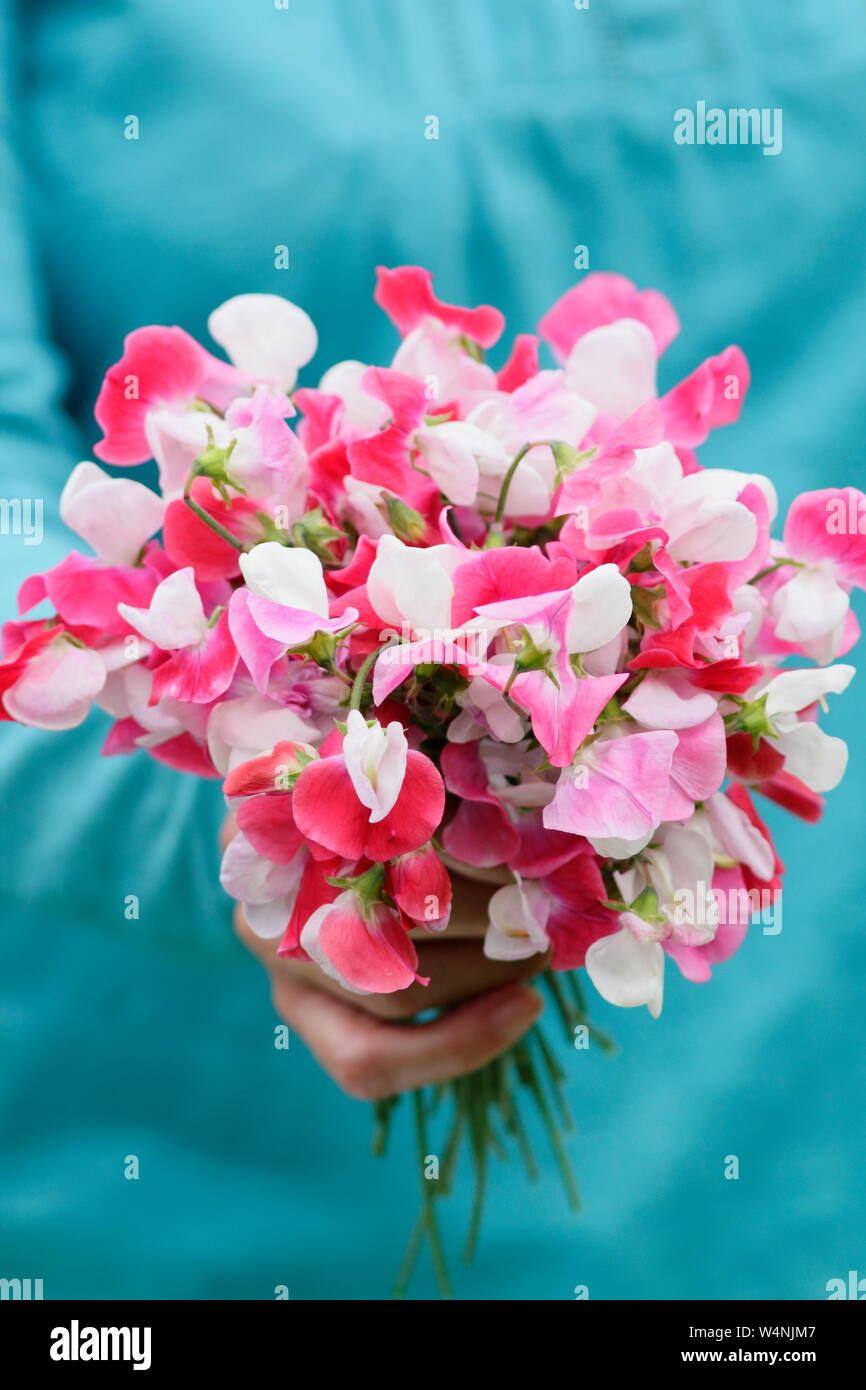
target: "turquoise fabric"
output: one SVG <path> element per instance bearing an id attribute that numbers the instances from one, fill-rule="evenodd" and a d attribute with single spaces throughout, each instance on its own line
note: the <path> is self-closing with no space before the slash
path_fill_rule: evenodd
<path id="1" fill-rule="evenodd" d="M 864 480 L 863 266 L 866 21 L 857 0 L 733 0 L 712 7 L 668 0 L 593 0 L 585 11 L 564 0 L 292 0 L 284 10 L 266 0 L 45 0 L 37 6 L 0 0 L 4 136 L 0 196 L 0 496 L 45 498 L 44 544 L 0 536 L 2 610 L 11 613 L 17 580 L 54 562 L 72 542 L 57 520 L 56 501 L 68 470 L 98 437 L 90 413 L 102 373 L 134 325 L 177 322 L 202 337 L 210 308 L 241 290 L 285 293 L 317 319 L 322 349 L 306 380 L 341 356 L 385 361 L 395 346 L 391 327 L 370 302 L 375 264 L 427 264 L 446 299 L 499 304 L 521 331 L 574 280 L 574 246 L 588 245 L 591 267 L 617 270 L 672 297 L 685 326 L 662 366 L 665 388 L 731 340 L 745 347 L 755 378 L 741 423 L 711 440 L 704 461 L 772 473 L 785 505 L 799 489 Z M 385 1162 L 369 1158 L 367 1108 L 340 1095 L 297 1041 L 278 1052 L 265 977 L 234 941 L 216 878 L 220 792 L 139 758 L 98 761 L 105 719 L 62 736 L 2 726 L 2 836 L 0 1276 L 43 1278 L 46 1297 L 270 1298 L 281 1284 L 297 1299 L 384 1298 L 415 1211 L 416 1177 L 407 1127 Z M 671 968 L 664 1018 L 595 1007 L 623 1045 L 620 1057 L 568 1056 L 585 1214 L 568 1217 L 550 1166 L 536 1190 L 526 1188 L 515 1165 L 495 1172 L 481 1250 L 458 1286 L 467 1299 L 569 1299 L 580 1284 L 595 1298 L 824 1298 L 827 1280 L 866 1268 L 863 1099 L 864 878 L 862 784 L 865 755 L 862 683 L 832 710 L 827 726 L 850 740 L 853 767 L 818 828 L 770 815 L 791 874 L 781 935 L 753 933 L 708 986 L 686 986 Z M 697 101 L 784 109 L 783 152 L 674 145 L 672 113 Z M 470 1201 L 465 1173 L 445 1224 L 455 1250 Z M 430 1297 L 435 1285 L 423 1264 L 412 1296 Z M 276 246 L 289 246 L 290 270 L 273 269 Z M 125 1156 L 140 1158 L 140 1180 L 124 1179 Z M 139 895 L 140 919 L 124 917 L 126 895 Z M 739 1157 L 740 1179 L 723 1178 L 727 1155 Z M 140 139 L 124 139 L 126 116 L 139 117 Z M 423 138 L 428 116 L 439 117 L 439 140 Z"/>

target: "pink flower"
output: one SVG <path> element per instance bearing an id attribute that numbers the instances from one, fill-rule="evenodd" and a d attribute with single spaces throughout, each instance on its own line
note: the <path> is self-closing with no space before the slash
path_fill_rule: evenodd
<path id="1" fill-rule="evenodd" d="M 661 355 L 680 330 L 678 316 L 669 301 L 656 290 L 637 291 L 632 281 L 623 276 L 606 272 L 592 272 L 563 295 L 543 317 L 538 326 L 540 335 L 550 343 L 560 361 L 567 359 L 576 342 L 592 330 L 624 319 L 638 322 L 649 328 L 656 354 Z"/>
<path id="2" fill-rule="evenodd" d="M 165 695 L 196 703 L 209 703 L 225 692 L 231 682 L 239 658 L 229 631 L 227 614 L 224 609 L 215 620 L 206 615 L 191 567 L 175 572 L 157 586 L 147 610 L 122 603 L 117 606 L 122 617 L 159 651 L 175 653 L 155 668 L 151 701 L 155 702 Z"/>
<path id="3" fill-rule="evenodd" d="M 428 397 L 424 383 L 413 376 L 389 369 L 370 368 L 364 375 L 361 384 L 368 395 L 380 398 L 391 411 L 388 426 L 349 444 L 348 455 L 354 477 L 360 481 L 380 485 L 402 496 L 409 483 L 414 455 L 420 456 L 418 466 L 428 473 L 439 489 L 456 504 L 465 505 L 474 503 L 478 489 L 479 469 L 504 474 L 508 461 L 504 448 L 498 440 L 471 422 L 448 420 L 435 424 L 426 423 L 427 412 L 435 406 Z"/>
<path id="4" fill-rule="evenodd" d="M 734 422 L 738 419 L 750 381 L 750 372 L 746 358 L 739 347 L 730 346 L 721 353 L 707 359 L 692 373 L 662 398 L 661 403 L 665 421 L 665 436 L 675 445 L 693 447 L 704 442 L 711 430 Z"/>
<path id="5" fill-rule="evenodd" d="M 444 303 L 433 294 L 431 272 L 416 266 L 403 266 L 393 269 L 377 267 L 377 282 L 374 300 L 388 315 L 404 337 L 427 318 L 433 318 L 453 331 L 454 335 L 462 335 L 485 348 L 491 347 L 501 335 L 505 320 L 499 310 L 486 305 L 473 309 L 466 309 Z"/>
<path id="6" fill-rule="evenodd" d="M 448 790 L 457 800 L 456 813 L 442 829 L 441 839 L 444 849 L 457 860 L 476 867 L 489 867 L 509 863 L 520 849 L 520 835 L 509 814 L 490 787 L 488 773 L 481 756 L 481 745 L 477 741 L 464 744 L 449 743 L 442 751 L 441 760 L 442 773 Z"/>
<path id="7" fill-rule="evenodd" d="M 556 970 L 573 969 L 583 965 L 587 950 L 594 942 L 616 930 L 618 923 L 616 914 L 604 906 L 605 889 L 597 861 L 591 853 L 581 852 L 539 879 L 520 879 L 518 883 L 500 888 L 492 896 L 489 904 L 490 924 L 485 939 L 484 954 L 493 959 L 515 960 L 551 950 L 551 967 Z"/>
<path id="8" fill-rule="evenodd" d="M 449 875 L 439 856 L 430 844 L 397 858 L 389 865 L 386 875 L 386 887 L 404 916 L 428 930 L 441 931 L 447 927 L 451 912 L 452 889 Z"/>
<path id="9" fill-rule="evenodd" d="M 208 329 L 214 340 L 222 346 L 240 371 L 247 376 L 271 382 L 282 392 L 290 391 L 295 385 L 298 369 L 312 359 L 318 347 L 318 338 L 314 324 L 305 311 L 283 297 L 269 294 L 242 294 L 229 299 L 212 312 L 208 321 Z"/>
<path id="10" fill-rule="evenodd" d="M 411 852 L 427 842 L 439 825 L 444 807 L 444 788 L 438 770 L 423 754 L 409 749 L 403 729 L 395 720 L 385 730 L 378 722 L 368 723 L 358 711 L 349 712 L 340 752 L 308 764 L 299 776 L 293 796 L 293 812 L 298 825 L 306 837 L 345 859 L 383 861 Z"/>
<path id="11" fill-rule="evenodd" d="M 381 902 L 368 903 L 351 891 L 344 891 L 332 902 L 323 904 L 306 921 L 300 933 L 300 946 L 321 969 L 347 989 L 361 993 L 387 994 L 406 988 L 415 981 L 426 983 L 417 973 L 417 954 L 399 914 Z"/>
<path id="12" fill-rule="evenodd" d="M 797 568 L 782 566 L 772 590 L 769 607 L 776 639 L 794 646 L 807 656 L 824 664 L 832 661 L 842 648 L 850 606 L 849 591 L 855 586 L 866 587 L 866 496 L 855 488 L 836 489 L 828 488 L 800 495 L 790 507 L 785 525 L 784 540 L 786 554 L 797 562 Z"/>
<path id="13" fill-rule="evenodd" d="M 146 430 L 147 415 L 161 408 L 184 409 L 199 399 L 218 406 L 226 404 L 233 390 L 239 389 L 249 381 L 245 374 L 212 356 L 185 331 L 177 327 L 151 326 L 135 330 L 124 339 L 124 355 L 107 372 L 95 406 L 95 417 L 105 436 L 94 448 L 95 454 L 105 462 L 130 465 L 145 462 L 152 454 Z"/>
<path id="14" fill-rule="evenodd" d="M 299 547 L 285 547 L 276 542 L 264 542 L 239 557 L 246 586 L 233 592 L 228 611 L 228 625 L 237 650 L 249 671 L 257 690 L 266 693 L 272 668 L 288 649 L 305 645 L 318 632 L 335 633 L 351 625 L 358 611 L 347 607 L 340 617 L 328 618 L 328 599 L 321 562 L 313 552 Z"/>
<path id="15" fill-rule="evenodd" d="M 519 657 L 507 665 L 489 662 L 482 674 L 502 691 L 509 685 L 512 698 L 530 713 L 533 730 L 554 766 L 567 767 L 600 713 L 627 676 L 623 673 L 577 676 L 571 658 L 575 655 L 594 652 L 616 639 L 631 618 L 632 607 L 629 584 L 614 565 L 604 565 L 582 576 L 572 589 L 477 606 L 479 616 L 493 625 L 521 626 L 533 645 L 533 662 L 536 652 L 549 659 L 542 669 L 521 669 Z"/>
<path id="16" fill-rule="evenodd" d="M 242 904 L 246 922 L 257 936 L 268 939 L 284 936 L 297 898 L 304 869 L 308 861 L 308 855 L 300 843 L 294 856 L 287 862 L 274 862 L 261 854 L 241 831 L 233 837 L 224 853 L 220 873 L 220 884 L 230 896 Z"/>
<path id="17" fill-rule="evenodd" d="M 616 857 L 623 857 L 621 851 L 634 843 L 645 844 L 662 820 L 668 795 L 672 763 L 678 740 L 674 731 L 655 731 L 601 739 L 584 749 L 573 764 L 563 769 L 552 802 L 544 809 L 543 818 L 546 827 L 586 836 L 603 853 L 611 852 Z"/>
<path id="18" fill-rule="evenodd" d="M 137 563 L 146 543 L 162 526 L 165 502 L 147 487 L 131 479 L 112 478 L 94 464 L 82 461 L 71 473 L 60 497 L 60 515 L 64 523 L 84 539 L 105 565 L 132 566 Z"/>
<path id="19" fill-rule="evenodd" d="M 4 642 L 4 656 L 0 666 L 0 718 L 48 730 L 63 730 L 75 727 L 83 722 L 106 680 L 106 666 L 100 655 L 84 646 L 60 626 L 45 624 L 27 624 L 23 639 L 10 647 Z"/>

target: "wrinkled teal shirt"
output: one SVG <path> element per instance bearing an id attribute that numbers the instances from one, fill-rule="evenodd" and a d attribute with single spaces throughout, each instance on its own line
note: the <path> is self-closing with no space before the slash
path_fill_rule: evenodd
<path id="1" fill-rule="evenodd" d="M 265 0 L 45 0 L 35 5 L 0 0 L 3 93 L 0 216 L 0 497 L 45 499 L 44 544 L 0 535 L 0 602 L 10 616 L 17 582 L 76 544 L 56 517 L 64 477 L 98 437 L 90 411 L 103 372 L 135 325 L 176 322 L 203 338 L 208 310 L 238 291 L 275 291 L 301 303 L 318 322 L 322 347 L 306 383 L 338 357 L 388 361 L 395 333 L 370 300 L 375 264 L 429 265 L 445 299 L 499 304 L 522 331 L 575 279 L 575 247 L 588 246 L 591 268 L 617 270 L 672 297 L 685 328 L 663 362 L 663 389 L 732 340 L 748 352 L 754 381 L 741 423 L 710 441 L 703 461 L 772 474 L 786 505 L 799 489 L 864 480 L 866 18 L 859 0 L 733 0 L 714 6 L 664 0 L 531 0 Z M 98 760 L 107 722 L 102 715 L 61 736 L 1 725 L 3 855 L 0 981 L 0 1276 L 43 1278 L 46 1297 L 271 1298 L 280 1284 L 299 1300 L 385 1297 L 415 1211 L 417 1179 L 407 1124 L 386 1161 L 368 1156 L 368 1108 L 342 1096 L 297 1041 L 278 1051 L 265 975 L 235 942 L 216 878 L 220 791 L 139 757 Z M 770 815 L 791 874 L 780 935 L 757 930 L 707 986 L 685 985 L 671 968 L 663 1018 L 595 1006 L 623 1047 L 617 1060 L 569 1052 L 584 1215 L 568 1216 L 551 1168 L 528 1190 L 515 1164 L 496 1170 L 478 1260 L 457 1282 L 465 1298 L 569 1300 L 582 1284 L 593 1298 L 824 1297 L 827 1280 L 866 1268 L 863 1104 L 866 953 L 862 792 L 866 756 L 862 682 L 832 709 L 826 727 L 850 739 L 853 766 L 818 828 Z M 696 104 L 783 108 L 783 151 L 674 144 L 674 111 Z M 471 1198 L 467 1172 L 443 1219 L 455 1252 Z M 425 1264 L 412 1293 L 429 1297 L 434 1283 Z M 276 247 L 289 247 L 290 269 L 274 269 Z M 138 1156 L 139 1180 L 124 1179 L 126 1156 Z M 139 139 L 124 139 L 126 117 L 138 116 Z"/>

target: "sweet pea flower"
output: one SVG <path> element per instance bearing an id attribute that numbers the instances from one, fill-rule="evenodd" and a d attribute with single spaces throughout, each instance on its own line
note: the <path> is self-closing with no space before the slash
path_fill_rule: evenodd
<path id="1" fill-rule="evenodd" d="M 105 755 L 127 753 L 139 748 L 145 750 L 155 759 L 179 770 L 209 777 L 218 775 L 206 748 L 207 707 L 200 703 L 193 703 L 166 695 L 153 699 L 154 673 L 137 662 L 110 671 L 102 690 L 96 698 L 96 704 L 116 721 L 103 749 Z"/>
<path id="2" fill-rule="evenodd" d="M 685 476 L 681 462 L 668 441 L 648 448 L 634 450 L 634 462 L 624 470 L 617 466 L 599 480 L 591 472 L 586 485 L 580 470 L 567 483 L 557 509 L 584 507 L 588 523 L 582 527 L 590 550 L 601 550 L 646 530 L 646 540 L 657 544 L 661 539 L 670 558 L 678 563 L 742 562 L 754 552 L 758 536 L 758 521 L 746 489 L 756 486 L 766 503 L 770 519 L 775 515 L 776 499 L 772 484 L 763 475 L 740 473 L 733 470 L 705 469 Z"/>
<path id="3" fill-rule="evenodd" d="M 485 305 L 470 309 L 445 303 L 433 293 L 431 273 L 421 267 L 405 266 L 392 269 L 378 267 L 375 301 L 387 313 L 404 338 L 393 360 L 393 369 L 423 379 L 431 390 L 431 401 L 455 402 L 463 414 L 497 387 L 496 377 L 491 368 L 466 349 L 473 344 L 483 348 L 491 347 L 500 338 L 505 320 L 498 309 Z"/>
<path id="4" fill-rule="evenodd" d="M 225 419 L 233 445 L 228 462 L 228 472 L 249 494 L 268 499 L 271 505 L 280 504 L 286 509 L 288 522 L 303 514 L 309 478 L 306 451 L 285 420 L 295 414 L 295 408 L 287 395 L 259 385 L 251 396 L 237 397 L 226 410 Z"/>
<path id="5" fill-rule="evenodd" d="M 301 931 L 300 946 L 324 972 L 351 992 L 385 994 L 404 989 L 420 978 L 417 973 L 417 953 L 399 914 L 382 902 L 367 903 L 353 891 L 347 889 L 332 902 L 323 904 L 308 918 Z"/>
<path id="6" fill-rule="evenodd" d="M 381 266 L 376 271 L 377 281 L 373 299 L 388 315 L 404 337 L 430 318 L 448 328 L 455 337 L 464 337 L 484 348 L 494 346 L 504 329 L 504 318 L 500 311 L 487 305 L 469 309 L 449 304 L 437 298 L 433 292 L 431 272 L 419 266 L 403 266 L 392 269 Z"/>
<path id="7" fill-rule="evenodd" d="M 225 776 L 240 765 L 268 752 L 283 740 L 303 744 L 318 744 L 324 736 L 316 721 L 315 695 L 312 700 L 284 703 L 278 698 L 249 691 L 243 694 L 224 698 L 211 709 L 207 722 L 207 736 L 209 752 L 215 767 Z"/>
<path id="8" fill-rule="evenodd" d="M 543 823 L 548 828 L 586 836 L 599 852 L 620 857 L 618 851 L 635 852 L 629 847 L 645 845 L 662 820 L 668 796 L 672 764 L 678 741 L 677 734 L 672 731 L 652 731 L 630 734 L 603 736 L 583 749 L 561 773 L 553 800 L 543 811 Z"/>
<path id="9" fill-rule="evenodd" d="M 293 794 L 293 814 L 298 825 L 308 839 L 347 859 L 387 860 L 411 852 L 427 842 L 439 825 L 444 807 L 444 788 L 438 771 L 426 756 L 409 748 L 403 727 L 394 720 L 385 729 L 377 721 L 367 722 L 358 710 L 348 712 L 346 731 L 338 753 L 331 753 L 328 740 L 322 748 L 327 755 L 303 767 Z"/>
<path id="10" fill-rule="evenodd" d="M 274 863 L 260 854 L 242 832 L 238 832 L 229 843 L 223 855 L 220 872 L 220 883 L 229 896 L 241 903 L 246 921 L 254 934 L 264 939 L 275 939 L 284 935 L 295 904 L 308 855 L 301 847 L 288 863 Z"/>
<path id="11" fill-rule="evenodd" d="M 287 392 L 294 388 L 299 368 L 311 360 L 318 348 L 318 336 L 313 322 L 301 308 L 283 297 L 270 294 L 241 294 L 226 301 L 211 313 L 208 320 L 208 330 L 212 338 L 223 347 L 232 361 L 246 376 L 272 382 L 280 391 Z"/>
<path id="12" fill-rule="evenodd" d="M 558 360 L 564 363 L 576 344 L 590 331 L 625 319 L 638 322 L 647 327 L 653 340 L 656 356 L 660 356 L 679 332 L 680 324 L 675 309 L 662 294 L 654 290 L 639 291 L 627 277 L 607 272 L 592 272 L 565 293 L 540 320 L 537 331 L 549 342 Z"/>
<path id="13" fill-rule="evenodd" d="M 266 694 L 272 668 L 288 649 L 305 645 L 318 632 L 333 634 L 346 628 L 358 617 L 357 610 L 348 607 L 340 617 L 328 618 L 328 598 L 321 561 L 313 552 L 300 547 L 286 547 L 277 542 L 264 542 L 238 558 L 246 586 L 232 593 L 228 611 L 228 626 L 238 652 L 249 671 L 257 690 Z"/>
<path id="14" fill-rule="evenodd" d="M 467 423 L 481 429 L 501 446 L 498 454 L 491 450 L 478 458 L 483 481 L 482 492 L 497 495 L 513 457 L 528 443 L 535 441 L 562 441 L 576 447 L 583 439 L 597 414 L 594 406 L 569 388 L 562 371 L 540 371 L 510 393 L 501 392 L 491 396 L 471 411 Z M 504 513 L 506 517 L 547 515 L 556 485 L 556 463 L 548 443 L 529 449 L 511 480 Z"/>
<path id="15" fill-rule="evenodd" d="M 508 461 L 502 443 L 470 421 L 448 420 L 433 423 L 428 418 L 431 403 L 424 383 L 415 377 L 390 369 L 369 368 L 360 382 L 365 392 L 382 400 L 390 411 L 390 421 L 386 427 L 348 445 L 348 456 L 354 476 L 364 482 L 382 485 L 401 496 L 409 480 L 416 453 L 421 461 L 416 466 L 424 469 L 443 493 L 457 505 L 471 505 L 476 499 L 480 470 L 504 472 Z"/>
<path id="16" fill-rule="evenodd" d="M 123 356 L 107 372 L 95 406 L 95 416 L 105 436 L 94 448 L 95 455 L 105 462 L 128 465 L 142 463 L 152 456 L 147 431 L 148 418 L 155 412 L 167 408 L 174 412 L 190 410 L 201 400 L 222 409 L 235 394 L 249 385 L 249 378 L 245 373 L 214 357 L 181 328 L 155 325 L 137 329 L 125 337 Z"/>
<path id="17" fill-rule="evenodd" d="M 447 870 L 432 845 L 426 846 L 398 857 L 388 867 L 386 875 L 387 888 L 403 915 L 424 929 L 437 932 L 445 930 L 450 918 L 452 895 L 451 881 Z"/>
<path id="18" fill-rule="evenodd" d="M 656 393 L 657 360 L 679 331 L 679 321 L 671 304 L 655 290 L 639 291 L 625 277 L 595 271 L 566 293 L 539 323 L 539 331 L 551 344 L 559 361 L 564 362 L 569 386 L 615 419 L 625 418 Z M 691 448 L 705 440 L 710 430 L 737 419 L 750 379 L 748 365 L 740 349 L 732 346 L 705 361 L 660 401 L 665 418 L 665 436 L 676 445 Z"/>
<path id="19" fill-rule="evenodd" d="M 631 587 L 614 564 L 601 565 L 580 578 L 571 589 L 521 599 L 478 605 L 477 616 L 495 628 L 519 626 L 528 634 L 532 664 L 542 663 L 540 669 L 522 668 L 519 654 L 509 666 L 488 662 L 483 675 L 500 690 L 508 688 L 514 701 L 529 711 L 534 731 L 553 766 L 567 767 L 603 708 L 626 678 L 628 674 L 577 675 L 571 657 L 593 652 L 615 639 L 632 617 Z"/>
<path id="20" fill-rule="evenodd" d="M 393 369 L 424 380 L 428 393 L 428 408 L 432 414 L 436 413 L 437 402 L 453 403 L 464 418 L 474 407 L 494 393 L 498 386 L 497 376 L 488 365 L 466 351 L 466 340 L 436 318 L 427 317 L 408 333 L 397 350 L 391 364 Z"/>
<path id="21" fill-rule="evenodd" d="M 767 731 L 772 744 L 784 757 L 785 768 L 815 793 L 833 790 L 842 779 L 847 763 L 847 746 L 842 739 L 826 734 L 813 719 L 797 717 L 829 693 L 842 694 L 856 673 L 851 665 L 838 664 L 818 669 L 785 670 L 757 689 L 752 699 L 762 703 L 769 727 Z"/>
<path id="22" fill-rule="evenodd" d="M 484 943 L 484 954 L 494 960 L 520 960 L 541 952 L 551 951 L 551 965 L 554 970 L 574 969 L 584 964 L 587 951 L 593 943 L 617 928 L 617 916 L 601 902 L 606 893 L 598 864 L 593 854 L 581 850 L 540 877 L 529 878 L 516 874 L 517 883 L 499 888 L 491 897 L 488 909 L 490 920 Z"/>
<path id="23" fill-rule="evenodd" d="M 238 653 L 232 641 L 225 609 L 206 617 L 192 568 L 185 568 L 170 575 L 157 586 L 147 610 L 120 602 L 118 609 L 122 617 L 158 650 L 175 653 L 154 669 L 152 700 L 156 701 L 165 695 L 197 703 L 209 703 L 225 692 L 230 684 L 238 661 Z"/>
<path id="24" fill-rule="evenodd" d="M 784 555 L 796 561 L 796 568 L 780 567 L 769 605 L 775 636 L 783 642 L 794 644 L 804 655 L 826 665 L 840 652 L 850 611 L 850 589 L 866 586 L 866 496 L 855 488 L 827 489 L 801 494 L 790 507 L 784 529 Z"/>
<path id="25" fill-rule="evenodd" d="M 719 923 L 718 907 L 712 892 L 714 865 L 712 840 L 691 824 L 665 826 L 653 848 L 643 850 L 638 862 L 613 876 L 627 906 L 619 915 L 620 930 L 592 943 L 586 953 L 586 970 L 595 986 L 604 999 L 623 1008 L 646 1005 L 653 1017 L 658 1017 L 662 1009 L 665 955 L 672 941 L 684 947 L 704 946 L 715 938 Z"/>
<path id="26" fill-rule="evenodd" d="M 60 515 L 65 524 L 82 537 L 105 565 L 135 566 L 146 543 L 162 526 L 165 502 L 150 489 L 132 479 L 112 478 L 95 464 L 84 460 L 74 468 L 61 494 Z"/>
<path id="27" fill-rule="evenodd" d="M 4 633 L 4 655 L 0 665 L 0 717 L 37 728 L 49 730 L 66 730 L 77 726 L 83 722 L 106 680 L 106 665 L 101 655 L 85 646 L 61 626 L 48 624 L 28 624 L 22 641 L 8 644 Z"/>
<path id="28" fill-rule="evenodd" d="M 350 359 L 334 364 L 321 377 L 318 389 L 325 397 L 336 397 L 340 407 L 334 418 L 340 438 L 348 442 L 371 435 L 384 427 L 388 419 L 388 406 L 386 402 L 364 390 L 362 382 L 369 369 L 369 364 Z M 310 393 L 304 391 L 301 401 L 307 401 Z"/>
<path id="29" fill-rule="evenodd" d="M 665 955 L 659 940 L 642 940 L 637 933 L 640 929 L 633 914 L 622 914 L 627 923 L 620 930 L 597 940 L 587 950 L 585 962 L 587 973 L 601 996 L 609 1002 L 622 1007 L 647 1007 L 653 1018 L 661 1015 L 663 1000 Z"/>
<path id="30" fill-rule="evenodd" d="M 395 536 L 385 535 L 380 539 L 366 585 L 369 602 L 384 624 L 398 629 L 405 626 L 411 633 L 450 634 L 452 628 L 451 613 L 454 590 L 453 573 L 464 557 L 456 547 L 446 544 L 419 548 L 407 546 Z"/>

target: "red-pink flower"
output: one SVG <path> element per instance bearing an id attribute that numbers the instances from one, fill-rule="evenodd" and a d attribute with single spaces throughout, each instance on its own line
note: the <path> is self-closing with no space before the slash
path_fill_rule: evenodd
<path id="1" fill-rule="evenodd" d="M 107 372 L 95 406 L 95 415 L 105 437 L 94 446 L 94 454 L 105 462 L 130 465 L 145 462 L 152 454 L 145 428 L 148 413 L 163 407 L 181 408 L 193 405 L 197 397 L 220 407 L 250 379 L 231 365 L 214 357 L 181 328 L 155 325 L 134 330 L 125 338 L 123 356 Z"/>
<path id="2" fill-rule="evenodd" d="M 377 267 L 377 284 L 374 296 L 375 301 L 390 317 L 402 335 L 407 335 L 427 318 L 432 318 L 483 347 L 489 348 L 499 339 L 504 326 L 504 318 L 500 311 L 486 304 L 473 310 L 451 305 L 437 299 L 432 290 L 432 273 L 419 266 L 403 266 L 393 269 Z"/>
<path id="3" fill-rule="evenodd" d="M 308 764 L 299 775 L 293 796 L 294 819 L 306 837 L 345 859 L 383 861 L 409 852 L 428 842 L 441 821 L 444 805 L 444 786 L 436 768 L 422 753 L 409 749 L 403 727 L 395 720 L 385 729 L 376 722 L 368 724 L 357 710 L 349 713 L 340 751 Z"/>
<path id="4" fill-rule="evenodd" d="M 209 703 L 225 692 L 231 682 L 238 660 L 238 654 L 231 637 L 226 610 L 207 617 L 190 567 L 173 573 L 158 586 L 147 609 L 120 603 L 117 608 L 128 623 L 159 650 L 172 653 L 154 669 L 151 703 L 167 696 L 196 703 Z"/>
<path id="5" fill-rule="evenodd" d="M 106 677 L 105 663 L 99 653 L 86 647 L 59 624 L 35 623 L 31 624 L 8 624 L 4 632 L 4 656 L 0 664 L 0 719 L 10 720 L 48 730 L 63 730 L 77 726 L 87 717 L 93 701 L 104 685 Z"/>
<path id="6" fill-rule="evenodd" d="M 339 981 L 345 987 L 359 992 L 385 994 L 404 989 L 420 978 L 417 973 L 417 953 L 399 914 L 382 902 L 368 903 L 348 889 L 331 902 L 323 904 L 307 920 L 301 931 L 300 945 L 325 973 Z"/>
<path id="7" fill-rule="evenodd" d="M 386 887 L 403 914 L 428 930 L 438 931 L 447 928 L 451 909 L 452 889 L 450 877 L 439 856 L 431 844 L 396 858 L 388 867 L 386 874 Z"/>

